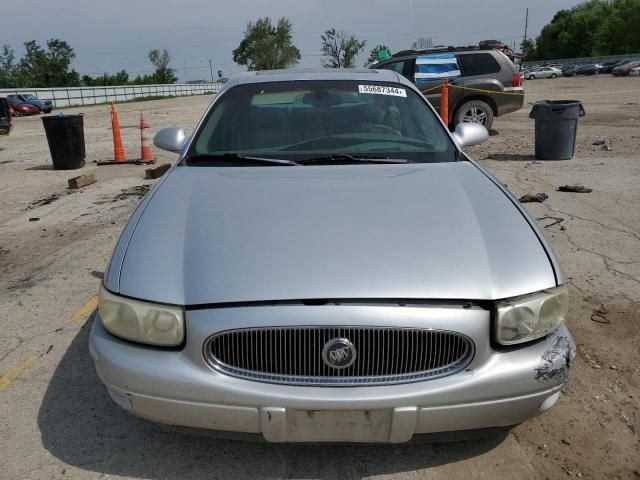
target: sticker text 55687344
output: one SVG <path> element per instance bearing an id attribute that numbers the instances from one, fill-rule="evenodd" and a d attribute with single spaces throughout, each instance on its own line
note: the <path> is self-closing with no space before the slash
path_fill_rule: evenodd
<path id="1" fill-rule="evenodd" d="M 402 97 L 407 97 L 405 88 L 400 88 L 388 86 L 378 85 L 359 85 L 359 94 L 374 94 L 395 96 Z"/>

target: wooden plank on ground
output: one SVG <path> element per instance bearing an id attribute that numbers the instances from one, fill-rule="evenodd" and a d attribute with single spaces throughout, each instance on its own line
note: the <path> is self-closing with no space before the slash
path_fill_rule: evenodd
<path id="1" fill-rule="evenodd" d="M 170 168 L 172 164 L 167 163 L 161 164 L 155 167 L 149 168 L 145 170 L 145 179 L 155 179 L 160 177 L 164 175 Z"/>
<path id="2" fill-rule="evenodd" d="M 72 178 L 68 180 L 68 189 L 79 189 L 91 184 L 98 182 L 93 174 L 86 174 L 76 177 Z"/>

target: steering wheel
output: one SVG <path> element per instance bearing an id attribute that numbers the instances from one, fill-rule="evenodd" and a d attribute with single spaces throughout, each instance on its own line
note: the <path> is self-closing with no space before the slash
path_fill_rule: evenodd
<path id="1" fill-rule="evenodd" d="M 395 135 L 401 135 L 400 131 L 391 127 L 387 125 L 381 124 L 372 124 L 365 127 L 364 131 L 372 133 L 387 133 Z"/>

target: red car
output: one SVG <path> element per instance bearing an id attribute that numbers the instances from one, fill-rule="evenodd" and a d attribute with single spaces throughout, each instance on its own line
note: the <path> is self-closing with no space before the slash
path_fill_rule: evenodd
<path id="1" fill-rule="evenodd" d="M 22 116 L 37 115 L 40 113 L 40 109 L 36 106 L 26 103 L 20 101 L 10 97 L 6 97 L 9 103 L 12 110 L 12 116 Z"/>
<path id="2" fill-rule="evenodd" d="M 611 73 L 615 76 L 625 76 L 629 75 L 631 71 L 635 68 L 640 66 L 640 61 L 630 61 L 623 64 L 613 69 Z"/>

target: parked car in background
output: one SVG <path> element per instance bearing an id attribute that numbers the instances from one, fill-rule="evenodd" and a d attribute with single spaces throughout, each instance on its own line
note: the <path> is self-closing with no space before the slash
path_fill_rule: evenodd
<path id="1" fill-rule="evenodd" d="M 576 74 L 577 69 L 581 67 L 583 65 L 581 64 L 576 64 L 572 65 L 566 66 L 562 69 L 562 75 L 566 77 L 573 76 L 577 75 Z"/>
<path id="2" fill-rule="evenodd" d="M 129 413 L 169 425 L 253 434 L 273 442 L 406 442 L 421 433 L 444 439 L 449 431 L 464 439 L 465 430 L 508 428 L 553 408 L 566 384 L 576 347 L 565 322 L 568 311 L 567 282 L 547 241 L 533 219 L 498 180 L 468 157 L 462 148 L 488 140 L 488 131 L 479 124 L 460 123 L 452 135 L 413 82 L 390 70 L 321 69 L 248 72 L 230 79 L 215 98 L 189 138 L 181 128 L 162 129 L 154 138 L 155 146 L 181 155 L 137 208 L 118 241 L 100 286 L 98 312 L 90 330 L 89 350 L 99 376 L 113 400 Z"/>
<path id="3" fill-rule="evenodd" d="M 44 100 L 40 99 L 34 95 L 30 94 L 21 94 L 17 96 L 22 98 L 27 103 L 37 106 L 41 112 L 49 114 L 53 109 L 53 104 L 51 100 Z"/>
<path id="4" fill-rule="evenodd" d="M 414 50 L 401 51 L 386 59 L 373 62 L 368 68 L 391 70 L 404 76 L 416 84 L 436 110 L 440 108 L 442 78 L 431 80 L 423 78 L 416 80 L 416 63 L 418 57 L 442 54 L 454 54 L 460 73 L 460 77 L 449 80 L 453 87 L 449 89 L 449 124 L 453 129 L 457 124 L 465 122 L 478 123 L 490 129 L 495 117 L 522 109 L 524 101 L 524 91 L 521 85 L 520 73 L 508 56 L 500 50 L 475 47 L 444 47 L 418 51 Z M 505 96 L 500 93 L 511 93 Z M 471 88 L 466 91 L 464 87 Z"/>
<path id="5" fill-rule="evenodd" d="M 640 76 L 640 66 L 634 68 L 629 72 L 629 76 Z"/>
<path id="6" fill-rule="evenodd" d="M 613 76 L 624 76 L 629 75 L 632 70 L 640 65 L 640 60 L 634 60 L 622 64 L 616 67 L 612 71 Z"/>
<path id="7" fill-rule="evenodd" d="M 578 67 L 575 71 L 575 75 L 584 75 L 588 76 L 591 75 L 595 75 L 599 73 L 602 67 L 598 64 L 583 64 Z"/>
<path id="8" fill-rule="evenodd" d="M 28 103 L 21 99 L 16 95 L 8 95 L 7 100 L 11 106 L 13 112 L 13 116 L 22 116 L 37 115 L 40 113 L 40 109 L 36 106 Z"/>
<path id="9" fill-rule="evenodd" d="M 617 59 L 619 60 L 615 60 L 607 61 L 602 63 L 602 73 L 611 73 L 614 68 L 620 65 L 629 61 L 629 60 L 625 59 L 621 60 Z"/>
<path id="10" fill-rule="evenodd" d="M 11 118 L 12 114 L 10 105 L 7 99 L 3 97 L 0 97 L 0 135 L 7 135 L 10 133 L 12 125 Z"/>
<path id="11" fill-rule="evenodd" d="M 528 80 L 532 80 L 538 78 L 555 78 L 562 75 L 562 70 L 552 67 L 543 67 L 530 71 L 525 71 L 524 78 Z"/>

